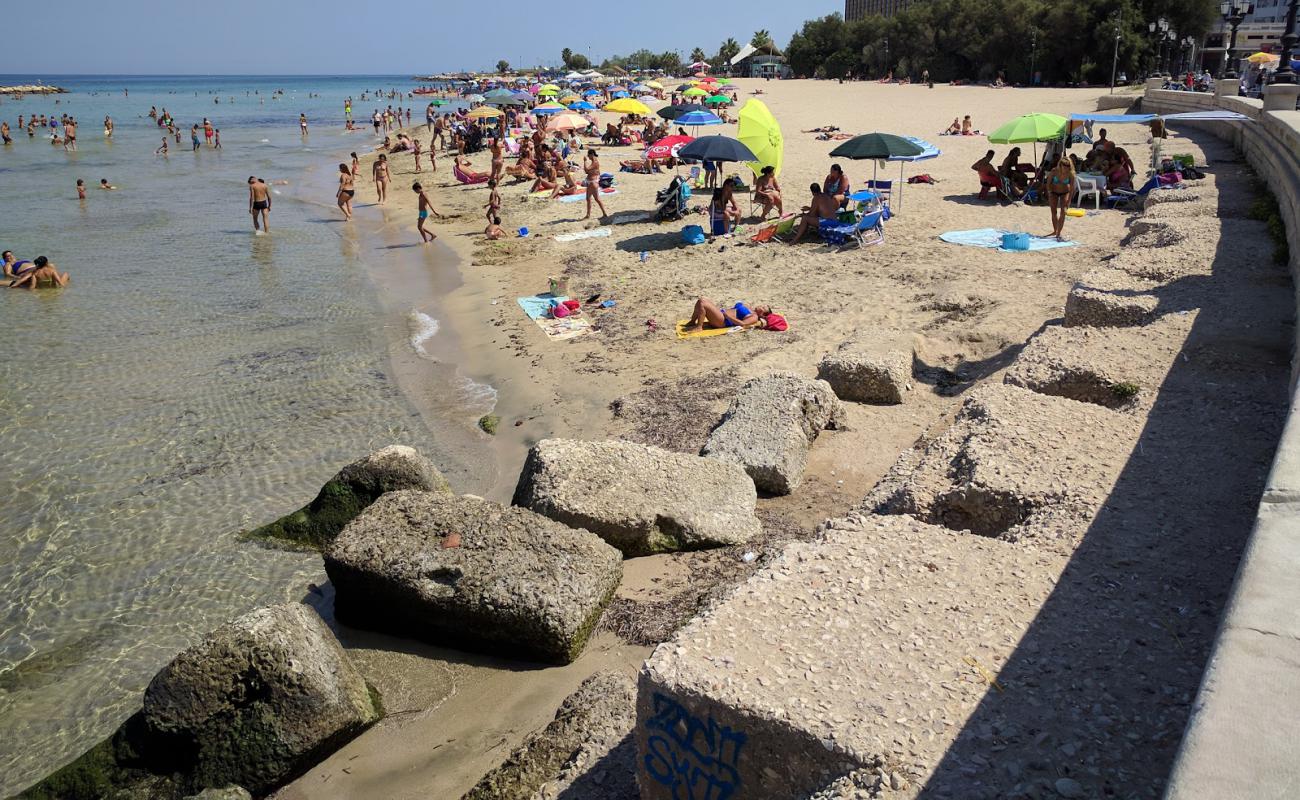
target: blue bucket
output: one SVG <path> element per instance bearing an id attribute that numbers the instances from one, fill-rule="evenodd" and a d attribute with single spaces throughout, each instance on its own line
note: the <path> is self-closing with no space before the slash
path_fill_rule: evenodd
<path id="1" fill-rule="evenodd" d="M 1025 233 L 1007 233 L 1002 235 L 1002 248 L 1006 250 L 1021 251 L 1028 251 L 1030 248 L 1030 236 Z"/>

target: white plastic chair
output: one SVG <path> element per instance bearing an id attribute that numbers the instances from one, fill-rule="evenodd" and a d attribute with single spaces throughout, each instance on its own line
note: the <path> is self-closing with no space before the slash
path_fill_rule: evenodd
<path id="1" fill-rule="evenodd" d="M 1099 181 L 1095 178 L 1076 176 L 1076 200 L 1078 205 L 1082 207 L 1085 197 L 1091 195 L 1094 200 L 1095 210 L 1099 210 L 1102 194 L 1102 190 Z"/>

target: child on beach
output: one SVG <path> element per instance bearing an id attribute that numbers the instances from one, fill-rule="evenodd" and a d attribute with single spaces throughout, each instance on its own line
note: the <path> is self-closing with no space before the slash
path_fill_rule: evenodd
<path id="1" fill-rule="evenodd" d="M 358 177 L 359 171 L 359 158 L 356 152 L 351 152 L 351 172 L 354 180 Z"/>
<path id="2" fill-rule="evenodd" d="M 489 203 L 485 206 L 486 212 L 486 218 L 490 221 L 499 216 L 500 210 L 502 205 L 502 201 L 497 188 L 497 181 L 491 178 L 488 182 L 488 186 L 490 190 Z"/>
<path id="3" fill-rule="evenodd" d="M 107 179 L 102 178 L 98 189 L 105 190 L 115 190 L 117 187 L 108 183 Z"/>
<path id="4" fill-rule="evenodd" d="M 418 173 L 422 171 L 420 158 L 421 156 L 421 146 L 418 138 L 413 138 L 412 140 L 411 149 L 414 157 L 415 167 L 414 172 Z"/>
<path id="5" fill-rule="evenodd" d="M 484 232 L 487 239 L 492 240 L 499 240 L 505 237 L 505 231 L 500 227 L 501 218 L 493 216 L 490 221 Z"/>
<path id="6" fill-rule="evenodd" d="M 79 200 L 86 200 L 86 192 L 84 182 L 82 179 L 77 179 L 76 184 L 77 192 Z"/>
<path id="7" fill-rule="evenodd" d="M 213 149 L 221 149 L 222 145 L 221 144 L 220 133 L 220 129 L 214 129 L 213 144 Z"/>
<path id="8" fill-rule="evenodd" d="M 418 219 L 417 228 L 422 238 L 422 242 L 427 244 L 437 238 L 435 234 L 425 229 L 425 222 L 430 213 L 439 218 L 443 218 L 442 214 L 432 207 L 431 202 L 420 183 L 416 182 L 412 185 L 412 189 L 418 196 L 419 203 L 418 208 Z"/>
<path id="9" fill-rule="evenodd" d="M 168 139 L 164 136 L 162 139 L 162 143 L 160 147 L 155 150 L 155 155 L 167 155 L 168 151 Z"/>

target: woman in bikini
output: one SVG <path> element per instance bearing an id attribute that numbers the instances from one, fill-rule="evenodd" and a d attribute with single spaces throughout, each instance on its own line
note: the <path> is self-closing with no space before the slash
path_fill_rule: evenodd
<path id="1" fill-rule="evenodd" d="M 351 173 L 355 181 L 358 176 L 359 172 L 359 158 L 356 152 L 351 152 Z"/>
<path id="2" fill-rule="evenodd" d="M 1066 213 L 1070 203 L 1070 198 L 1074 188 L 1075 174 L 1073 163 L 1064 156 L 1058 161 L 1056 167 L 1046 176 L 1046 185 L 1053 226 L 1052 235 L 1061 240 Z"/>
<path id="3" fill-rule="evenodd" d="M 504 170 L 504 154 L 500 138 L 494 138 L 490 147 L 491 153 L 491 180 L 498 181 L 500 180 Z"/>
<path id="4" fill-rule="evenodd" d="M 824 193 L 833 197 L 838 207 L 844 207 L 847 203 L 847 196 L 850 190 L 850 183 L 839 164 L 833 164 L 823 183 Z"/>
<path id="5" fill-rule="evenodd" d="M 781 194 L 781 188 L 774 174 L 774 166 L 765 166 L 755 181 L 754 189 L 755 197 L 762 206 L 762 214 L 759 222 L 765 221 L 773 208 L 777 209 L 778 217 L 783 214 L 783 206 Z"/>
<path id="6" fill-rule="evenodd" d="M 372 178 L 375 184 L 377 192 L 378 204 L 382 205 L 386 203 L 387 184 L 390 178 L 389 168 L 386 155 L 380 154 L 372 168 Z"/>
<path id="7" fill-rule="evenodd" d="M 597 151 L 590 148 L 584 158 L 584 168 L 586 175 L 586 187 L 587 213 L 583 220 L 591 217 L 593 200 L 600 209 L 602 217 L 607 217 L 608 213 L 600 197 L 600 188 L 599 184 L 601 169 Z"/>
<path id="8" fill-rule="evenodd" d="M 336 196 L 338 206 L 343 212 L 347 221 L 352 221 L 352 200 L 355 194 L 354 183 L 354 170 L 342 162 L 339 166 L 339 186 Z"/>

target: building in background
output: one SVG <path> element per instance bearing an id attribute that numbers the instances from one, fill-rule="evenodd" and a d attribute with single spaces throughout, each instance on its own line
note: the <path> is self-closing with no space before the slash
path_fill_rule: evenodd
<path id="1" fill-rule="evenodd" d="M 1285 32 L 1285 20 L 1287 12 L 1287 0 L 1255 0 L 1253 11 L 1245 17 L 1238 30 L 1235 54 L 1240 60 L 1256 52 L 1281 53 L 1280 39 Z M 1220 19 L 1217 29 L 1207 34 L 1199 60 L 1202 67 L 1217 75 L 1226 55 L 1226 50 L 1231 37 L 1230 25 Z M 1234 65 L 1238 72 L 1243 69 L 1240 65 Z"/>
<path id="2" fill-rule="evenodd" d="M 845 10 L 844 17 L 847 22 L 860 19 L 866 16 L 877 15 L 885 17 L 890 17 L 904 10 L 914 3 L 922 0 L 845 0 Z"/>
<path id="3" fill-rule="evenodd" d="M 745 45 L 728 64 L 728 73 L 743 77 L 764 78 L 791 78 L 791 71 L 781 51 L 771 44 L 761 47 L 756 47 L 751 43 Z"/>

